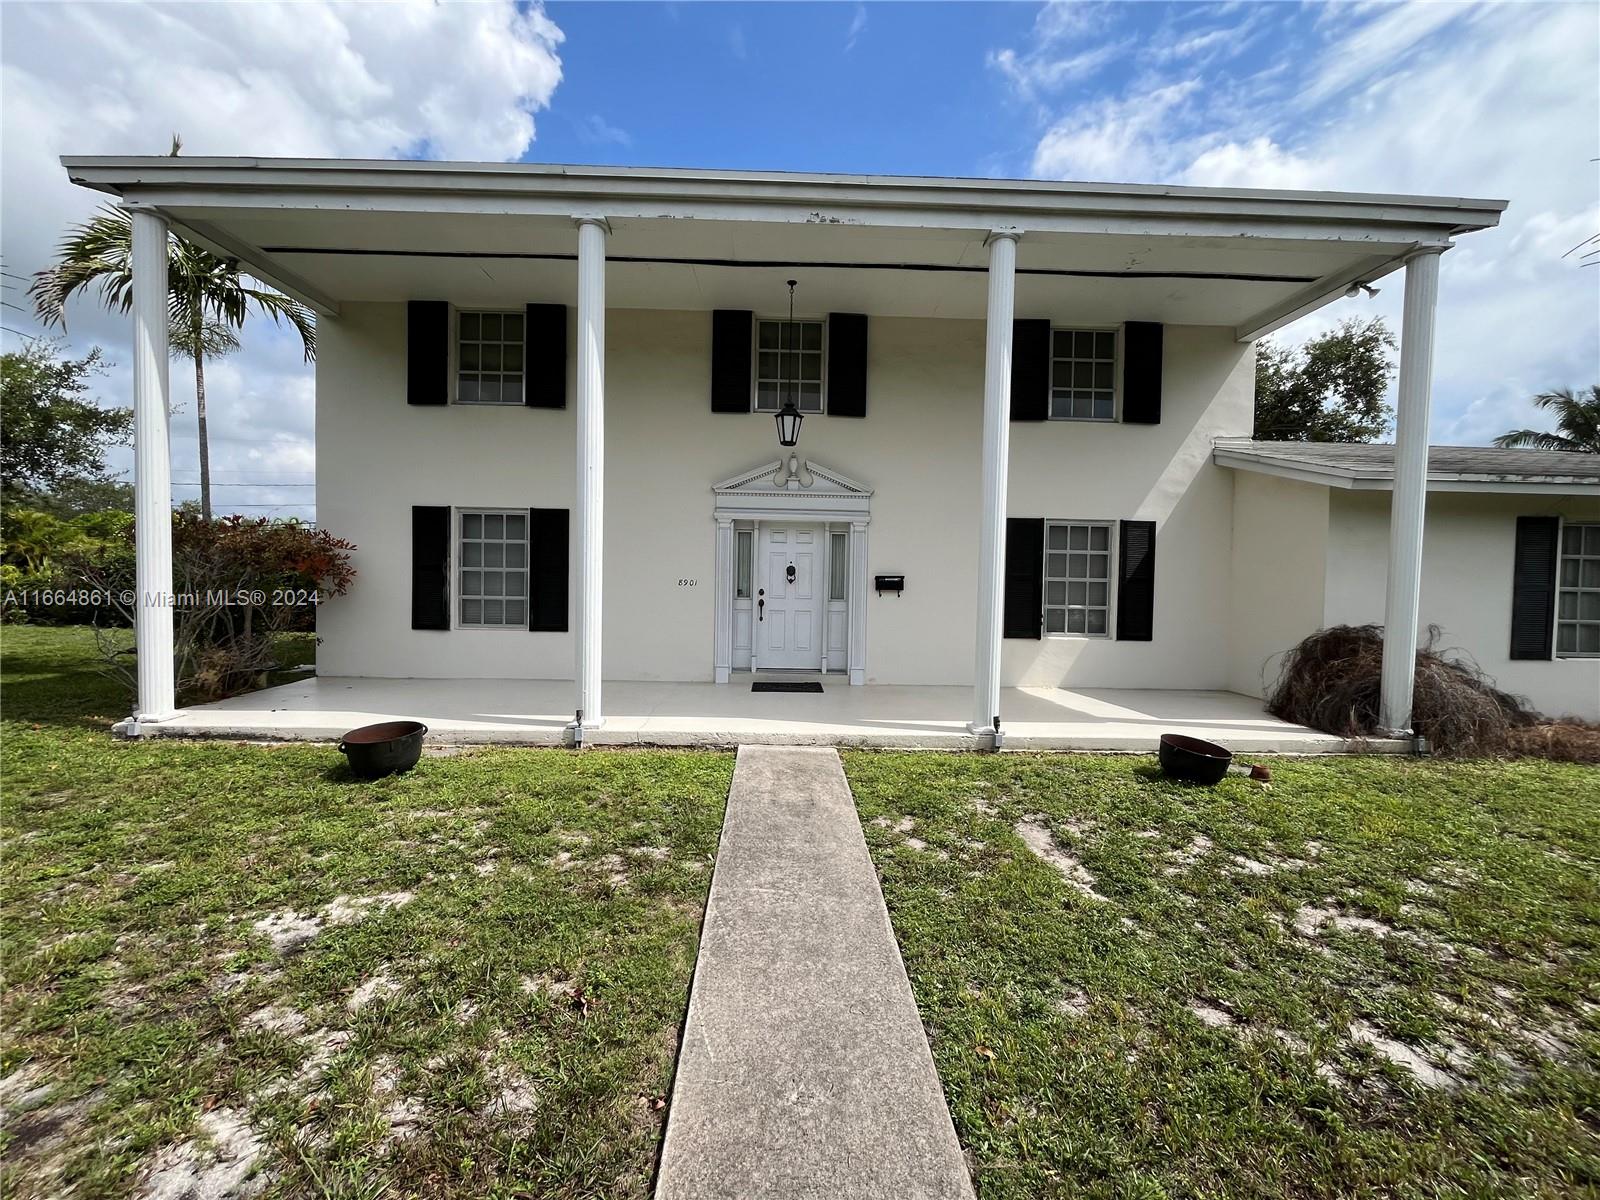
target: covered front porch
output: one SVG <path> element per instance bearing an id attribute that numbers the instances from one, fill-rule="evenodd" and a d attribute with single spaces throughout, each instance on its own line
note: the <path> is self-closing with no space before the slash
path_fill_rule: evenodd
<path id="1" fill-rule="evenodd" d="M 981 744 L 961 716 L 970 699 L 970 688 L 955 686 L 848 685 L 843 678 L 828 679 L 818 692 L 751 692 L 751 675 L 735 672 L 730 683 L 605 681 L 610 710 L 602 728 L 584 731 L 585 745 L 719 747 L 741 744 L 781 744 L 913 749 L 974 749 Z M 213 703 L 188 707 L 169 720 L 143 728 L 144 735 L 260 740 L 332 741 L 359 725 L 395 719 L 422 720 L 429 728 L 429 744 L 571 745 L 571 680 L 398 679 L 314 677 Z M 1313 754 L 1406 749 L 1405 741 L 1352 742 L 1280 720 L 1263 711 L 1260 701 L 1230 692 L 1115 689 L 1003 688 L 1000 701 L 1005 750 L 1155 751 L 1161 733 L 1180 733 L 1216 741 L 1238 754 Z"/>

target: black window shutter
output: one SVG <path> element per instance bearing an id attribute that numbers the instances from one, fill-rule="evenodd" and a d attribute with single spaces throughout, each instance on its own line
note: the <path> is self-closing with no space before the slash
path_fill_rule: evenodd
<path id="1" fill-rule="evenodd" d="M 1554 517 L 1525 516 L 1517 518 L 1515 536 L 1510 648 L 1509 657 L 1514 660 L 1550 660 L 1552 653 L 1558 559 L 1559 519 Z"/>
<path id="2" fill-rule="evenodd" d="M 867 367 L 868 319 L 866 315 L 853 313 L 831 313 L 828 319 L 827 411 L 830 416 L 849 417 L 865 417 L 867 401 Z"/>
<path id="3" fill-rule="evenodd" d="M 1040 518 L 1007 518 L 1006 533 L 1002 622 L 1002 637 L 1036 639 L 1041 637 L 1043 618 L 1043 558 L 1044 520 Z"/>
<path id="4" fill-rule="evenodd" d="M 1159 424 L 1161 419 L 1164 327 L 1158 323 L 1129 321 L 1123 327 L 1123 384 L 1122 419 L 1124 423 Z"/>
<path id="5" fill-rule="evenodd" d="M 1119 521 L 1119 572 L 1116 640 L 1153 641 L 1153 624 L 1156 527 L 1154 521 Z"/>
<path id="6" fill-rule="evenodd" d="M 409 405 L 446 405 L 449 399 L 450 312 L 448 302 L 413 300 L 407 304 L 407 400 Z"/>
<path id="7" fill-rule="evenodd" d="M 568 628 L 569 540 L 569 509 L 532 508 L 530 515 L 529 631 L 565 632 Z"/>
<path id="8" fill-rule="evenodd" d="M 525 406 L 536 408 L 563 409 L 566 405 L 567 353 L 567 307 L 555 304 L 527 304 L 525 316 L 524 372 Z"/>
<path id="9" fill-rule="evenodd" d="M 750 412 L 752 408 L 752 312 L 741 310 L 714 310 L 712 316 L 712 381 L 711 410 L 718 413 Z"/>
<path id="10" fill-rule="evenodd" d="M 413 530 L 412 629 L 448 630 L 450 626 L 448 585 L 449 575 L 451 528 L 451 509 L 447 506 L 413 506 Z"/>
<path id="11" fill-rule="evenodd" d="M 1010 414 L 1011 421 L 1042 421 L 1048 419 L 1051 358 L 1051 326 L 1047 319 L 1027 319 L 1013 321 Z"/>

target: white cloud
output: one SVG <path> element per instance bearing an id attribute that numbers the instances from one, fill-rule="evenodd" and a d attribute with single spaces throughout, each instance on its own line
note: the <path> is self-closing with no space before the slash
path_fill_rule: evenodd
<path id="1" fill-rule="evenodd" d="M 4 121 L 0 184 L 5 271 L 25 276 L 45 265 L 65 228 L 87 216 L 102 198 L 70 185 L 57 160 L 61 154 L 165 153 L 174 132 L 182 134 L 185 154 L 513 159 L 524 153 L 536 135 L 535 114 L 548 106 L 562 75 L 561 32 L 540 7 L 501 1 L 466 5 L 297 3 L 201 4 L 1 4 L 0 105 Z M 254 319 L 245 331 L 243 351 L 207 373 L 213 471 L 217 479 L 309 479 L 314 457 L 311 375 L 291 334 Z M 128 403 L 128 321 L 84 298 L 69 307 L 70 342 L 79 351 L 100 343 L 116 365 L 103 382 L 103 403 Z M 189 410 L 174 420 L 174 477 L 197 479 L 191 368 L 180 360 L 172 368 L 174 400 Z M 218 503 L 301 497 L 300 492 L 218 489 Z M 4 325 L 26 333 L 38 330 L 29 316 L 8 307 Z"/>
<path id="2" fill-rule="evenodd" d="M 865 4 L 857 3 L 846 36 L 845 49 L 847 53 L 854 49 L 861 34 L 865 31 L 868 21 L 868 14 Z"/>
<path id="3" fill-rule="evenodd" d="M 1278 6 L 1198 13 L 1172 44 L 1215 45 L 1212 34 L 1233 34 L 1268 11 L 1278 45 L 1275 63 L 1250 74 L 1230 59 L 1172 54 L 1150 56 L 1168 66 L 1132 77 L 1121 89 L 1057 115 L 1033 149 L 1032 171 L 1041 177 L 1371 191 L 1504 198 L 1511 202 L 1500 229 L 1466 236 L 1443 260 L 1435 374 L 1434 441 L 1480 443 L 1516 424 L 1549 424 L 1527 401 L 1535 393 L 1556 386 L 1584 386 L 1600 378 L 1600 267 L 1582 268 L 1563 252 L 1600 230 L 1600 183 L 1593 163 L 1600 98 L 1600 33 L 1591 7 L 1577 5 L 1423 5 Z M 1381 314 L 1398 330 L 1402 285 L 1396 275 L 1376 300 L 1342 301 L 1282 335 L 1295 340 L 1323 330 L 1345 316 Z"/>
<path id="4" fill-rule="evenodd" d="M 583 141 L 592 145 L 613 145 L 628 146 L 632 144 L 632 136 L 625 130 L 610 123 L 601 114 L 592 114 L 578 123 L 578 134 Z"/>

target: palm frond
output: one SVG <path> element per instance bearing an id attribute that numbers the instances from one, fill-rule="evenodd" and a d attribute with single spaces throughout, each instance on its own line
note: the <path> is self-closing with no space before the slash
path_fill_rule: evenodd
<path id="1" fill-rule="evenodd" d="M 1564 451 L 1573 451 L 1581 449 L 1569 439 L 1555 433 L 1530 429 L 1522 429 L 1508 432 L 1495 438 L 1493 443 L 1496 447 Z"/>

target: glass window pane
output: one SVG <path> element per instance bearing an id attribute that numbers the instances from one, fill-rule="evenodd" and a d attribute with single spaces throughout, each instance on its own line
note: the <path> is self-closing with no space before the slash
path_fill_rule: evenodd
<path id="1" fill-rule="evenodd" d="M 1067 601 L 1066 597 L 1068 584 L 1060 581 L 1047 581 L 1045 595 L 1045 603 L 1051 605 L 1064 605 Z"/>
<path id="2" fill-rule="evenodd" d="M 489 567 L 503 567 L 504 544 L 498 541 L 485 542 L 483 548 L 484 566 Z"/>
<path id="3" fill-rule="evenodd" d="M 482 544 L 477 542 L 465 542 L 462 547 L 462 562 L 465 567 L 476 567 L 482 565 Z"/>
<path id="4" fill-rule="evenodd" d="M 1087 586 L 1087 594 L 1086 603 L 1092 606 L 1106 607 L 1108 598 L 1108 585 L 1103 582 L 1089 582 Z"/>
<path id="5" fill-rule="evenodd" d="M 1590 525 L 1583 528 L 1584 554 L 1590 556 L 1600 556 L 1600 525 Z"/>
<path id="6" fill-rule="evenodd" d="M 821 380 L 821 355 L 803 355 L 801 361 L 801 370 L 800 379 L 805 380 Z"/>
<path id="7" fill-rule="evenodd" d="M 1047 575 L 1051 578 L 1065 578 L 1067 574 L 1067 554 L 1051 553 L 1047 555 Z"/>
<path id="8" fill-rule="evenodd" d="M 1577 645 L 1577 626 L 1572 623 L 1563 623 L 1558 625 L 1557 640 L 1557 652 L 1562 653 L 1575 653 Z"/>
<path id="9" fill-rule="evenodd" d="M 499 372 L 501 365 L 501 348 L 495 344 L 484 344 L 480 350 L 482 370 Z"/>
<path id="10" fill-rule="evenodd" d="M 488 539 L 501 539 L 504 535 L 504 517 L 500 514 L 485 514 L 483 518 L 483 536 Z"/>
<path id="11" fill-rule="evenodd" d="M 513 314 L 504 315 L 502 334 L 503 339 L 508 342 L 520 342 L 523 337 L 523 314 Z"/>
<path id="12" fill-rule="evenodd" d="M 479 384 L 476 378 L 463 376 L 458 387 L 458 402 L 463 403 L 479 403 Z"/>
<path id="13" fill-rule="evenodd" d="M 1067 633 L 1084 633 L 1086 625 L 1084 609 L 1068 609 L 1067 614 Z"/>
<path id="14" fill-rule="evenodd" d="M 759 353 L 758 376 L 763 379 L 776 379 L 779 373 L 780 365 L 780 355 L 776 352 L 764 352 Z"/>
<path id="15" fill-rule="evenodd" d="M 462 570 L 461 575 L 461 585 L 462 594 L 474 596 L 481 595 L 482 589 L 482 573 L 474 570 Z"/>
<path id="16" fill-rule="evenodd" d="M 1076 388 L 1089 388 L 1094 386 L 1094 369 L 1092 363 L 1082 362 L 1074 363 L 1072 384 Z"/>
<path id="17" fill-rule="evenodd" d="M 1058 524 L 1049 526 L 1048 533 L 1048 545 L 1050 549 L 1059 550 L 1067 549 L 1068 543 L 1069 530 L 1067 526 Z"/>
<path id="18" fill-rule="evenodd" d="M 1084 526 L 1072 526 L 1070 530 L 1070 548 L 1074 550 L 1084 550 L 1088 548 L 1089 530 Z"/>
<path id="19" fill-rule="evenodd" d="M 485 340 L 497 341 L 501 336 L 501 314 L 495 313 L 485 313 L 480 315 L 481 319 L 481 337 Z"/>
<path id="20" fill-rule="evenodd" d="M 1584 530 L 1582 526 L 1574 525 L 1568 525 L 1563 529 L 1562 550 L 1564 554 L 1575 555 L 1581 553 L 1582 538 Z"/>
<path id="21" fill-rule="evenodd" d="M 773 349 L 777 347 L 777 327 L 775 323 L 768 321 L 758 322 L 758 347 L 762 349 Z"/>
<path id="22" fill-rule="evenodd" d="M 1071 554 L 1069 564 L 1069 577 L 1081 579 L 1086 577 L 1088 573 L 1088 556 L 1084 554 Z"/>
<path id="23" fill-rule="evenodd" d="M 1065 330 L 1055 330 L 1053 334 L 1053 356 L 1059 358 L 1070 358 L 1072 353 L 1072 332 Z"/>
<path id="24" fill-rule="evenodd" d="M 1558 601 L 1558 618 L 1565 620 L 1575 620 L 1578 615 L 1578 598 L 1580 593 L 1572 591 L 1564 591 L 1559 594 Z"/>
<path id="25" fill-rule="evenodd" d="M 483 585 L 483 594 L 489 596 L 499 596 L 503 594 L 504 588 L 504 577 L 502 573 L 497 571 L 484 572 Z"/>
<path id="26" fill-rule="evenodd" d="M 821 412 L 821 383 L 802 383 L 799 388 L 799 407 L 804 412 Z"/>
<path id="27" fill-rule="evenodd" d="M 477 371 L 481 366 L 480 349 L 479 343 L 469 342 L 461 345 L 459 353 L 460 360 L 459 364 L 461 371 Z"/>
<path id="28" fill-rule="evenodd" d="M 749 531 L 741 531 L 736 534 L 737 556 L 736 581 L 736 595 L 740 598 L 751 598 L 751 579 L 753 534 Z"/>
<path id="29" fill-rule="evenodd" d="M 463 537 L 470 538 L 482 538 L 482 517 L 478 514 L 464 514 L 462 520 L 462 529 Z"/>
<path id="30" fill-rule="evenodd" d="M 512 568 L 525 568 L 527 547 L 524 541 L 511 541 L 506 544 L 504 554 L 504 566 Z"/>
<path id="31" fill-rule="evenodd" d="M 1108 420 L 1114 417 L 1114 397 L 1109 393 L 1101 394 L 1097 392 L 1093 404 L 1093 416 L 1100 420 Z"/>
<path id="32" fill-rule="evenodd" d="M 792 350 L 796 348 L 798 341 L 798 332 L 795 324 L 785 321 L 780 324 L 779 346 L 784 350 Z"/>
<path id="33" fill-rule="evenodd" d="M 521 371 L 522 366 L 522 358 L 523 348 L 520 342 L 503 346 L 501 353 L 502 369 L 511 372 Z"/>
<path id="34" fill-rule="evenodd" d="M 1076 331 L 1074 337 L 1074 357 L 1081 359 L 1093 358 L 1094 350 L 1094 333 L 1085 331 Z"/>
<path id="35" fill-rule="evenodd" d="M 830 600 L 841 601 L 846 599 L 848 557 L 847 536 L 842 534 L 832 534 L 831 538 L 830 563 Z"/>
<path id="36" fill-rule="evenodd" d="M 1105 551 L 1108 547 L 1109 529 L 1105 526 L 1093 526 L 1090 531 L 1090 548 L 1099 551 Z"/>
<path id="37" fill-rule="evenodd" d="M 804 349 L 820 351 L 822 346 L 822 325 L 818 323 L 806 323 L 802 330 L 803 338 L 802 345 Z"/>
<path id="38" fill-rule="evenodd" d="M 1090 418 L 1093 414 L 1093 405 L 1092 394 L 1085 392 L 1074 392 L 1073 415 L 1078 418 Z"/>
<path id="39" fill-rule="evenodd" d="M 1580 585 L 1585 588 L 1600 588 L 1600 559 L 1586 559 L 1581 561 Z"/>
<path id="40" fill-rule="evenodd" d="M 464 339 L 475 339 L 479 337 L 480 328 L 479 317 L 477 313 L 461 313 L 459 319 L 460 336 Z"/>
<path id="41" fill-rule="evenodd" d="M 520 597 L 525 595 L 526 583 L 526 573 L 522 571 L 507 571 L 504 576 L 504 591 L 507 596 Z"/>
<path id="42" fill-rule="evenodd" d="M 1115 335 L 1112 331 L 1095 333 L 1095 354 L 1097 358 L 1108 359 L 1113 359 L 1115 351 Z"/>
<path id="43" fill-rule="evenodd" d="M 1052 391 L 1050 406 L 1050 416 L 1057 418 L 1069 417 L 1071 413 L 1070 393 L 1060 390 Z"/>
<path id="44" fill-rule="evenodd" d="M 1108 579 L 1108 556 L 1096 554 L 1089 557 L 1089 577 L 1093 579 Z"/>
<path id="45" fill-rule="evenodd" d="M 1086 583 L 1076 581 L 1068 584 L 1068 604 L 1082 607 L 1086 601 Z"/>
<path id="46" fill-rule="evenodd" d="M 764 382 L 758 385 L 757 400 L 757 407 L 759 411 L 774 411 L 779 408 L 778 393 L 778 387 L 775 383 Z"/>
<path id="47" fill-rule="evenodd" d="M 505 518 L 505 536 L 509 539 L 521 539 L 526 537 L 525 527 L 527 518 L 519 514 L 507 514 Z"/>
<path id="48" fill-rule="evenodd" d="M 1065 622 L 1066 616 L 1065 610 L 1059 609 L 1051 609 L 1046 611 L 1046 633 L 1061 633 L 1066 632 Z"/>
<path id="49" fill-rule="evenodd" d="M 1091 609 L 1086 612 L 1086 632 L 1091 635 L 1102 635 L 1106 633 L 1107 615 L 1104 609 Z"/>
<path id="50" fill-rule="evenodd" d="M 1579 562 L 1575 559 L 1562 559 L 1560 573 L 1560 581 L 1562 587 L 1576 587 L 1579 579 Z"/>
<path id="51" fill-rule="evenodd" d="M 1583 592 L 1575 594 L 1568 592 L 1568 596 L 1576 595 L 1579 602 L 1576 615 L 1587 621 L 1600 621 L 1600 592 Z"/>
<path id="52" fill-rule="evenodd" d="M 525 602 L 521 600 L 509 600 L 504 603 L 504 623 L 509 626 L 520 626 L 526 623 L 527 618 L 526 613 Z"/>
<path id="53" fill-rule="evenodd" d="M 483 600 L 483 620 L 485 625 L 498 625 L 503 623 L 503 600 Z"/>
<path id="54" fill-rule="evenodd" d="M 482 601 L 474 599 L 462 599 L 461 624 L 477 625 L 482 623 Z"/>
<path id="55" fill-rule="evenodd" d="M 1578 653 L 1583 654 L 1600 654 L 1600 624 L 1580 624 L 1578 628 Z"/>
<path id="56" fill-rule="evenodd" d="M 1097 363 L 1093 369 L 1093 386 L 1098 389 L 1110 389 L 1114 387 L 1114 366 L 1109 363 Z"/>

